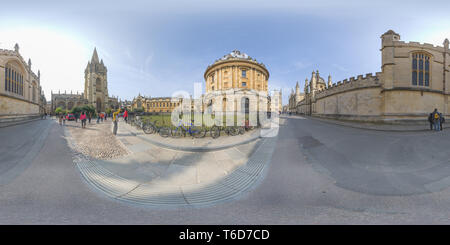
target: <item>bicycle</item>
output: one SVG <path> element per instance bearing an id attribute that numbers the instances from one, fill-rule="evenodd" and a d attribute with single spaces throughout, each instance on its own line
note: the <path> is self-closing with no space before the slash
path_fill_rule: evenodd
<path id="1" fill-rule="evenodd" d="M 220 138 L 220 131 L 221 131 L 220 127 L 219 127 L 215 125 L 211 127 L 210 132 L 210 136 L 214 139 L 218 138 L 219 136 Z"/>
<path id="2" fill-rule="evenodd" d="M 172 137 L 178 138 L 182 136 L 184 136 L 185 137 L 187 132 L 188 133 L 193 137 L 197 138 L 201 138 L 205 137 L 206 133 L 206 129 L 203 127 L 196 126 L 191 123 L 191 125 L 186 128 L 181 122 L 179 125 L 179 126 L 171 130 L 171 133 Z"/>
<path id="3" fill-rule="evenodd" d="M 171 132 L 170 128 L 165 126 L 158 126 L 158 121 L 156 120 L 152 123 L 153 122 L 149 122 L 147 127 L 151 127 L 151 129 L 147 129 L 152 131 L 152 133 L 157 133 L 162 137 L 166 138 L 170 136 Z"/>

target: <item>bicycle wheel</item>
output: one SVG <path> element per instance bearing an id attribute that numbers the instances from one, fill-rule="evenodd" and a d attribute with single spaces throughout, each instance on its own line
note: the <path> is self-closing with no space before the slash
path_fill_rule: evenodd
<path id="1" fill-rule="evenodd" d="M 220 135 L 220 128 L 217 126 L 213 126 L 212 128 L 211 126 L 210 133 L 211 137 L 215 139 L 219 137 Z"/>
<path id="2" fill-rule="evenodd" d="M 181 127 L 176 127 L 178 128 L 171 129 L 171 136 L 175 138 L 179 138 L 183 135 L 183 131 Z"/>
<path id="3" fill-rule="evenodd" d="M 203 127 L 202 127 L 195 126 L 191 128 L 192 136 L 196 138 L 201 138 L 205 137 L 206 133 L 206 129 Z"/>
<path id="4" fill-rule="evenodd" d="M 229 127 L 228 130 L 228 134 L 232 136 L 237 136 L 235 135 L 239 134 L 239 130 L 238 127 L 236 127 L 232 126 L 234 127 Z"/>
<path id="5" fill-rule="evenodd" d="M 143 129 L 144 133 L 149 134 L 153 134 L 155 130 L 154 129 L 153 125 L 149 124 L 145 124 L 143 127 Z"/>
<path id="6" fill-rule="evenodd" d="M 245 128 L 243 127 L 238 127 L 238 133 L 242 135 L 245 133 Z"/>
<path id="7" fill-rule="evenodd" d="M 170 128 L 166 127 L 163 127 L 159 129 L 159 132 L 160 136 L 164 137 L 165 138 L 169 136 L 170 136 L 171 132 L 170 133 Z"/>

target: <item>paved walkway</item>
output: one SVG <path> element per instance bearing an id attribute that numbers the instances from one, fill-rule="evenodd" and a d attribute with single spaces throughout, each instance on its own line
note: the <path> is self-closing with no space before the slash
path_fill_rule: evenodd
<path id="1" fill-rule="evenodd" d="M 242 135 L 236 143 L 232 143 L 231 137 L 218 138 L 213 145 L 207 138 L 203 142 L 196 139 L 194 143 L 209 147 L 208 152 L 193 152 L 173 150 L 148 142 L 147 137 L 158 137 L 164 139 L 158 135 L 142 135 L 127 124 L 121 123 L 118 130 L 117 137 L 131 154 L 121 158 L 104 160 L 90 158 L 78 153 L 75 161 L 81 174 L 89 184 L 110 197 L 119 200 L 138 204 L 164 206 L 189 206 L 208 205 L 227 200 L 233 199 L 252 187 L 261 176 L 272 155 L 276 138 L 262 138 Z M 71 135 L 69 130 L 65 130 L 73 149 L 77 149 L 76 142 Z M 226 149 L 212 150 L 211 145 L 223 148 L 227 145 Z M 183 140 L 183 145 L 193 139 L 171 139 L 175 140 Z M 251 138 L 251 142 L 241 143 Z M 225 143 L 220 144 L 221 140 L 226 139 Z"/>
<path id="2" fill-rule="evenodd" d="M 327 119 L 315 117 L 301 115 L 282 115 L 281 118 L 301 119 L 305 119 L 305 118 L 322 122 L 327 123 L 335 124 L 343 126 L 355 128 L 372 130 L 381 131 L 404 132 L 411 132 L 430 131 L 429 123 L 418 123 L 413 125 L 401 124 L 403 125 L 391 124 L 378 124 L 372 123 L 356 122 L 346 121 L 331 119 Z M 450 127 L 447 123 L 444 123 L 443 128 L 445 129 Z"/>

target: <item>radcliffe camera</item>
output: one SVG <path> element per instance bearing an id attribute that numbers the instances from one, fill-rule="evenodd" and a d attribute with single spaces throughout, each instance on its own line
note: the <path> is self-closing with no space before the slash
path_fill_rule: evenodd
<path id="1" fill-rule="evenodd" d="M 450 132 L 447 120 L 450 116 L 450 1 L 347 1 L 185 0 L 112 2 L 103 0 L 85 1 L 18 1 L 2 4 L 0 21 L 0 225 L 172 225 L 168 226 L 144 226 L 128 231 L 128 226 L 103 230 L 110 235 L 131 232 L 143 231 L 170 242 L 217 243 L 221 241 L 271 242 L 313 234 L 309 229 L 317 229 L 321 237 L 332 237 L 325 226 L 299 227 L 294 225 L 338 225 L 329 232 L 364 230 L 361 226 L 341 229 L 342 225 L 450 225 Z M 70 228 L 55 226 L 55 230 L 84 232 L 82 226 Z M 45 227 L 33 226 L 20 231 L 32 232 Z M 282 228 L 275 225 L 293 225 Z"/>

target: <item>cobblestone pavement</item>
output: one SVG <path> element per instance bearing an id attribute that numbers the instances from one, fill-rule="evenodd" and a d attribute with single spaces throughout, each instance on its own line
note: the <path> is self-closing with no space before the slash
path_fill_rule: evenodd
<path id="1" fill-rule="evenodd" d="M 81 122 L 76 123 L 75 121 L 66 121 L 65 127 L 69 130 L 72 137 L 77 143 L 76 144 L 77 150 L 86 155 L 93 158 L 102 159 L 111 159 L 125 156 L 130 153 L 122 143 L 116 139 L 116 138 L 112 133 L 111 127 L 113 122 L 109 121 L 97 124 L 96 121 L 92 120 L 90 125 L 88 122 L 85 128 L 81 128 Z"/>
<path id="2" fill-rule="evenodd" d="M 130 154 L 120 158 L 99 160 L 88 156 L 81 156 L 75 160 L 82 176 L 91 186 L 114 199 L 139 204 L 163 206 L 209 205 L 234 198 L 248 189 L 261 177 L 262 172 L 269 161 L 274 148 L 274 139 L 266 141 L 262 139 L 256 139 L 252 142 L 220 150 L 205 152 L 192 152 L 171 150 L 148 142 L 129 133 L 129 128 L 122 124 L 118 131 L 117 138 L 126 148 Z M 68 137 L 71 146 L 77 151 L 80 137 L 75 138 L 71 135 L 73 131 L 78 133 L 85 130 L 69 128 Z M 84 146 L 89 147 L 90 141 L 83 140 Z M 90 138 L 89 134 L 84 136 Z"/>

